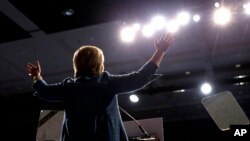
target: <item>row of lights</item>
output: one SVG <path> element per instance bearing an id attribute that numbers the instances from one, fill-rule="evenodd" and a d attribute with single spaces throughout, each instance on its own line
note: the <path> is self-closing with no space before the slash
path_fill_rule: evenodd
<path id="1" fill-rule="evenodd" d="M 138 31 L 142 30 L 142 34 L 146 37 L 150 37 L 154 35 L 154 33 L 160 30 L 164 29 L 168 32 L 174 33 L 178 31 L 180 27 L 185 25 L 188 24 L 191 18 L 190 14 L 186 12 L 180 12 L 174 19 L 167 21 L 164 17 L 159 15 L 153 18 L 149 24 L 144 25 L 141 29 L 141 25 L 138 23 L 136 23 L 131 26 L 125 27 L 122 29 L 120 34 L 122 41 L 127 42 L 132 42 L 135 38 Z M 228 23 L 231 19 L 232 15 L 229 9 L 228 9 L 224 7 L 220 7 L 220 3 L 217 2 L 213 5 L 217 8 L 214 13 L 213 18 L 214 22 L 219 25 L 224 25 Z M 250 3 L 248 3 L 243 5 L 244 10 L 247 15 L 250 15 Z M 201 18 L 200 15 L 196 14 L 194 15 L 193 16 L 193 21 L 195 22 L 199 22 Z"/>
<path id="2" fill-rule="evenodd" d="M 205 82 L 200 86 L 200 90 L 202 94 L 207 95 L 211 94 L 211 93 L 213 89 L 212 85 L 210 83 L 206 82 Z M 131 94 L 129 98 L 131 102 L 135 103 L 139 101 L 139 97 L 135 94 Z M 242 79 L 250 76 L 246 75 L 237 75 L 239 76 L 235 76 L 234 79 Z M 173 91 L 175 93 L 183 93 L 187 91 L 185 89 L 182 89 Z M 246 82 L 239 82 L 237 83 L 233 84 L 235 85 L 244 85 L 248 83 Z"/>
<path id="3" fill-rule="evenodd" d="M 202 84 L 200 88 L 201 92 L 206 95 L 211 93 L 212 89 L 212 88 L 211 84 L 210 84 L 206 82 Z M 130 98 L 130 101 L 135 103 L 139 101 L 139 97 L 135 94 L 131 94 L 133 95 L 130 95 L 129 100 Z M 185 89 L 182 89 L 174 91 L 174 93 L 182 93 L 186 91 Z"/>

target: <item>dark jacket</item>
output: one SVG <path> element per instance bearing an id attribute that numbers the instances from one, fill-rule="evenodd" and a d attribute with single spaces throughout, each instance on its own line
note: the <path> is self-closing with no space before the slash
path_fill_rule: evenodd
<path id="1" fill-rule="evenodd" d="M 149 62 L 144 65 L 137 71 L 128 74 L 120 75 L 113 75 L 105 71 L 101 76 L 92 78 L 86 77 L 82 77 L 75 79 L 67 78 L 60 83 L 54 84 L 48 84 L 43 80 L 36 81 L 32 87 L 37 91 L 33 94 L 39 97 L 48 101 L 62 102 L 63 108 L 64 106 L 65 115 L 61 139 L 63 141 L 128 141 L 128 139 L 123 125 L 118 107 L 117 94 L 137 90 L 143 87 L 149 83 L 158 76 L 154 74 L 158 68 L 158 66 L 151 62 Z"/>

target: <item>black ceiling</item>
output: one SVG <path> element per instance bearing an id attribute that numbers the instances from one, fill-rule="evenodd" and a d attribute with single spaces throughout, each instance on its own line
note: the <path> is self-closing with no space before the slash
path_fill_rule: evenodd
<path id="1" fill-rule="evenodd" d="M 4 14 L 1 11 L 0 13 L 1 24 L 0 29 L 1 33 L 0 34 L 0 43 L 8 42 L 13 41 L 19 40 L 27 38 L 31 38 L 32 36 L 17 24 L 10 19 Z"/>
<path id="2" fill-rule="evenodd" d="M 139 21 L 148 20 L 149 16 L 152 16 L 152 13 L 159 13 L 171 15 L 179 11 L 176 10 L 184 7 L 190 11 L 197 12 L 203 10 L 207 10 L 213 7 L 212 1 L 187 0 L 183 1 L 165 0 L 105 0 L 42 0 L 38 0 L 34 1 L 26 0 L 18 1 L 20 0 L 9 0 L 13 5 L 23 13 L 37 25 L 45 32 L 49 34 L 66 30 L 98 24 L 113 21 L 119 20 L 130 21 Z M 70 9 L 75 13 L 71 16 L 65 15 L 65 11 Z"/>

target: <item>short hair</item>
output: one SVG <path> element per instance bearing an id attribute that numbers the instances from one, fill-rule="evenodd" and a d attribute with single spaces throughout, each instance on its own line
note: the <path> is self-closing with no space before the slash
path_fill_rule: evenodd
<path id="1" fill-rule="evenodd" d="M 78 49 L 75 52 L 73 58 L 73 65 L 75 73 L 75 76 L 76 78 L 82 76 L 90 76 L 88 77 L 98 76 L 102 74 L 104 69 L 104 58 L 103 51 L 99 48 L 95 46 L 92 46 L 88 45 L 86 46 L 82 46 Z"/>

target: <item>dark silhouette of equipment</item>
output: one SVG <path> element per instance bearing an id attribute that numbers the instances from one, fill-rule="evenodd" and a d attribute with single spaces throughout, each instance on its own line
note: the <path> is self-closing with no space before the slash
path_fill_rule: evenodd
<path id="1" fill-rule="evenodd" d="M 141 130 L 144 135 L 143 136 L 135 137 L 129 137 L 129 141 L 157 141 L 159 140 L 155 138 L 157 137 L 154 137 L 148 134 L 147 132 L 139 122 L 132 116 L 126 111 L 122 108 L 119 106 L 119 109 L 132 119 L 138 126 L 140 130 Z"/>

